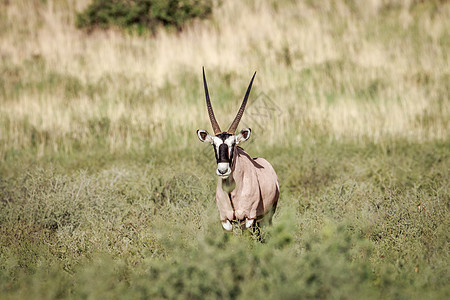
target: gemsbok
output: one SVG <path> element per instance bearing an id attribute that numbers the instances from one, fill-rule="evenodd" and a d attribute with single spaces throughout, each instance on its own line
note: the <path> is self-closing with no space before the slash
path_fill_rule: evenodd
<path id="1" fill-rule="evenodd" d="M 207 109 L 214 133 L 214 137 L 204 130 L 197 130 L 197 134 L 200 141 L 210 143 L 213 147 L 217 164 L 216 174 L 218 175 L 218 182 L 216 192 L 216 200 L 222 226 L 227 231 L 232 231 L 233 227 L 232 223 L 237 223 L 244 228 L 257 227 L 263 221 L 270 224 L 277 205 L 279 194 L 279 185 L 277 175 L 270 163 L 263 158 L 251 158 L 242 148 L 237 145 L 249 139 L 251 132 L 250 128 L 243 129 L 239 134 L 235 135 L 236 130 L 244 112 L 256 72 L 253 75 L 237 115 L 227 131 L 223 132 L 217 123 L 211 104 L 204 69 L 203 67 L 203 79 Z"/>

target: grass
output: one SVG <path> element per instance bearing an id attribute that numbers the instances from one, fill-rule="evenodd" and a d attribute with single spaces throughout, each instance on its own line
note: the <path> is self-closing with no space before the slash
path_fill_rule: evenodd
<path id="1" fill-rule="evenodd" d="M 0 2 L 0 299 L 49 298 L 201 298 L 337 298 L 445 299 L 449 297 L 449 242 L 450 130 L 449 79 L 450 5 L 444 1 L 402 2 L 372 1 L 363 5 L 356 1 L 274 1 L 227 1 L 215 7 L 212 20 L 194 23 L 179 33 L 158 31 L 156 37 L 131 35 L 114 30 L 85 33 L 74 28 L 75 13 L 88 5 L 89 1 L 18 1 Z M 214 109 L 222 128 L 233 119 L 254 70 L 258 71 L 250 101 L 240 127 L 253 127 L 252 139 L 243 146 L 253 156 L 262 156 L 272 163 L 279 176 L 281 195 L 273 226 L 265 229 L 266 243 L 260 245 L 245 233 L 223 234 L 214 201 L 215 182 L 213 153 L 194 136 L 197 128 L 210 130 L 202 91 L 201 66 L 205 65 Z"/>

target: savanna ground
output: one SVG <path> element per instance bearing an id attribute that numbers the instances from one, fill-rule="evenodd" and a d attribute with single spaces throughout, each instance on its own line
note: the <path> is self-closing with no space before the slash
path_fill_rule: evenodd
<path id="1" fill-rule="evenodd" d="M 211 19 L 191 23 L 182 32 L 160 29 L 156 35 L 125 33 L 117 29 L 86 32 L 75 28 L 75 13 L 89 5 L 89 1 L 0 1 L 0 299 L 131 299 L 144 298 L 333 299 L 449 299 L 450 67 L 450 4 L 446 1 L 225 1 L 215 5 Z M 194 131 L 199 128 L 210 130 L 201 82 L 201 65 L 206 67 L 212 101 L 219 122 L 224 128 L 234 117 L 253 71 L 258 71 L 248 106 L 240 127 L 253 127 L 252 140 L 242 146 L 252 155 L 264 157 L 271 162 L 279 176 L 281 195 L 273 226 L 265 229 L 266 242 L 262 244 L 237 230 L 233 235 L 222 232 L 215 203 L 214 156 L 210 147 L 199 142 Z"/>

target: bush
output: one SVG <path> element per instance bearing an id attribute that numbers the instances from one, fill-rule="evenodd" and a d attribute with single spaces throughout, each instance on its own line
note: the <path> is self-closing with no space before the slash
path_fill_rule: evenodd
<path id="1" fill-rule="evenodd" d="M 90 29 L 99 28 L 105 29 L 114 26 L 137 29 L 139 33 L 148 28 L 152 33 L 160 25 L 171 27 L 181 30 L 183 25 L 188 21 L 195 18 L 206 18 L 212 13 L 212 0 L 95 0 L 82 12 L 77 14 L 77 27 Z"/>

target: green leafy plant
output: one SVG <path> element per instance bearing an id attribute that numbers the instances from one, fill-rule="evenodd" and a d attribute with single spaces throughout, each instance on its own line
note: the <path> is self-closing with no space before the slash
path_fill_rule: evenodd
<path id="1" fill-rule="evenodd" d="M 173 27 L 180 31 L 183 25 L 195 18 L 205 18 L 211 15 L 213 4 L 211 0 L 138 0 L 131 1 L 125 0 L 95 0 L 82 12 L 77 14 L 77 27 L 90 29 L 99 28 L 105 29 L 114 26 L 125 28 L 133 28 L 141 32 L 147 29 L 153 32 L 159 26 Z"/>

